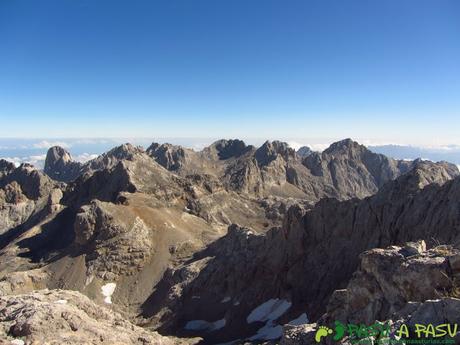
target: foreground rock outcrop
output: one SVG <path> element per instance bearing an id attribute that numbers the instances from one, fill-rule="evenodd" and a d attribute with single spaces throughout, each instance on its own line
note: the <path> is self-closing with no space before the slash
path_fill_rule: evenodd
<path id="1" fill-rule="evenodd" d="M 190 344 L 198 342 L 193 340 L 188 341 L 164 337 L 155 332 L 149 331 L 134 325 L 122 318 L 120 314 L 96 304 L 85 296 L 75 291 L 57 290 L 39 290 L 29 294 L 4 296 L 0 296 L 0 336 L 4 341 L 9 340 L 11 344 L 65 344 L 74 345 L 89 344 L 158 345 Z"/>
<path id="2" fill-rule="evenodd" d="M 390 325 L 389 339 L 395 339 L 401 326 L 406 325 L 409 331 L 405 338 L 421 340 L 414 331 L 415 324 L 427 325 L 432 324 L 436 326 L 446 324 L 460 324 L 460 264 L 460 250 L 447 245 L 437 246 L 427 251 L 425 241 L 407 243 L 403 246 L 392 246 L 385 249 L 372 249 L 360 255 L 360 265 L 345 289 L 336 290 L 329 301 L 326 313 L 314 324 L 285 327 L 281 345 L 294 345 L 313 344 L 315 335 L 320 326 L 327 326 L 334 329 L 337 321 L 344 325 L 353 324 L 371 325 L 377 322 Z M 346 330 L 340 344 L 349 344 L 352 335 Z M 460 342 L 460 334 L 445 337 L 454 343 Z M 324 344 L 338 344 L 330 338 L 325 337 Z M 430 337 L 423 334 L 422 338 L 429 342 Z"/>

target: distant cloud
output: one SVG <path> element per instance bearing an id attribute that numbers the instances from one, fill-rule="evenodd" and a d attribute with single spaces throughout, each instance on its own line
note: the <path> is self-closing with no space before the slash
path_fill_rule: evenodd
<path id="1" fill-rule="evenodd" d="M 287 142 L 290 147 L 297 151 L 300 147 L 304 146 L 308 146 L 309 145 L 305 145 L 294 141 L 289 141 Z"/>
<path id="2" fill-rule="evenodd" d="M 206 142 L 208 143 L 203 142 L 201 143 L 195 143 L 191 145 L 190 144 L 190 148 L 196 151 L 200 151 L 203 150 L 203 149 L 211 144 L 211 142 Z"/>
<path id="3" fill-rule="evenodd" d="M 53 146 L 59 146 L 65 148 L 70 148 L 72 145 L 66 142 L 62 141 L 51 141 L 43 140 L 41 141 L 33 144 L 32 147 L 38 149 L 47 149 Z"/>
<path id="4" fill-rule="evenodd" d="M 98 154 L 94 154 L 84 153 L 77 156 L 73 157 L 74 160 L 79 162 L 83 163 L 96 158 L 98 157 Z"/>
<path id="5" fill-rule="evenodd" d="M 43 169 L 46 158 L 46 154 L 39 155 L 34 155 L 22 157 L 0 157 L 0 158 L 11 162 L 18 166 L 23 163 L 28 163 L 33 165 L 39 169 Z M 84 163 L 99 156 L 96 154 L 83 153 L 72 158 L 76 161 Z"/>
<path id="6" fill-rule="evenodd" d="M 44 165 L 44 162 L 46 158 L 46 154 L 42 154 L 44 155 L 36 155 L 24 157 L 2 157 L 0 158 L 11 162 L 15 164 L 15 166 L 18 166 L 23 163 L 27 163 L 31 164 L 40 169 L 42 169 Z"/>
<path id="7" fill-rule="evenodd" d="M 297 150 L 301 147 L 306 146 L 310 148 L 311 150 L 321 152 L 328 148 L 330 145 L 330 143 L 316 143 L 312 144 L 308 143 L 301 143 L 294 141 L 287 141 L 288 145 L 294 149 Z"/>

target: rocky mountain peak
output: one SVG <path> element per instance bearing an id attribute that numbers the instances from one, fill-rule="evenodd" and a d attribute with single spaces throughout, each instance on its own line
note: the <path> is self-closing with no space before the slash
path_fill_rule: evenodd
<path id="1" fill-rule="evenodd" d="M 114 167 L 120 160 L 132 160 L 136 155 L 145 154 L 145 152 L 142 147 L 127 143 L 116 147 L 92 160 L 84 163 L 73 161 L 69 152 L 62 148 L 56 146 L 49 149 L 45 163 L 45 173 L 54 180 L 66 182 L 74 181 L 75 179 L 84 174 L 108 168 Z"/>
<path id="2" fill-rule="evenodd" d="M 68 181 L 72 180 L 77 177 L 81 168 L 81 164 L 73 161 L 71 155 L 68 151 L 63 148 L 59 146 L 54 146 L 48 149 L 45 162 L 44 172 L 54 180 L 64 181 Z"/>
<path id="3" fill-rule="evenodd" d="M 7 175 L 13 171 L 15 169 L 15 165 L 12 163 L 3 159 L 0 159 L 0 178 Z"/>
<path id="4" fill-rule="evenodd" d="M 295 158 L 295 150 L 288 145 L 286 142 L 276 141 L 267 141 L 259 148 L 256 150 L 255 157 L 260 166 L 264 166 L 268 164 L 272 161 L 276 159 L 278 155 L 282 157 L 286 162 L 292 158 Z"/>
<path id="5" fill-rule="evenodd" d="M 52 164 L 57 161 L 61 160 L 65 163 L 72 161 L 72 159 L 71 155 L 68 151 L 63 148 L 59 146 L 54 146 L 50 148 L 49 147 L 46 158 L 46 162 L 48 162 Z"/>
<path id="6" fill-rule="evenodd" d="M 237 139 L 222 139 L 217 141 L 210 145 L 207 149 L 211 154 L 213 153 L 221 160 L 225 160 L 230 158 L 234 158 L 242 156 L 245 153 L 251 150 L 253 147 L 245 144 L 244 141 Z"/>
<path id="7" fill-rule="evenodd" d="M 172 171 L 177 171 L 183 166 L 185 158 L 185 149 L 180 146 L 174 145 L 167 143 L 162 144 L 156 143 L 152 143 L 145 152 L 154 159 L 161 165 L 165 168 Z"/>
<path id="8" fill-rule="evenodd" d="M 8 185 L 13 183 L 18 186 L 19 186 L 22 192 L 27 198 L 35 200 L 43 196 L 45 196 L 49 189 L 48 187 L 52 185 L 51 180 L 44 174 L 31 165 L 29 164 L 26 163 L 22 164 L 0 179 L 0 189 Z"/>
<path id="9" fill-rule="evenodd" d="M 299 157 L 303 158 L 308 156 L 313 153 L 313 151 L 310 147 L 306 146 L 301 146 L 296 152 Z"/>
<path id="10" fill-rule="evenodd" d="M 443 162 L 434 163 L 434 162 L 419 160 L 413 161 L 413 166 L 410 170 L 394 180 L 383 186 L 381 192 L 375 197 L 379 196 L 389 200 L 391 194 L 391 198 L 399 198 L 403 195 L 412 195 L 419 192 L 428 185 L 433 184 L 442 185 L 456 177 L 460 174 L 457 167 L 449 163 Z"/>
<path id="11" fill-rule="evenodd" d="M 130 159 L 136 154 L 145 152 L 141 146 L 135 146 L 129 143 L 125 143 L 112 149 L 105 154 L 107 156 L 119 159 Z"/>
<path id="12" fill-rule="evenodd" d="M 349 138 L 342 140 L 333 143 L 322 153 L 329 155 L 338 154 L 349 153 L 367 151 L 369 150 L 364 146 Z"/>

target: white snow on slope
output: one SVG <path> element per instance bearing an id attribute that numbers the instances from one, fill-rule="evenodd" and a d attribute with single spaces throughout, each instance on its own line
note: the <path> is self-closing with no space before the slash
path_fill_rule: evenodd
<path id="1" fill-rule="evenodd" d="M 257 307 L 248 315 L 247 319 L 247 323 L 250 323 L 258 321 L 263 322 L 270 321 L 274 321 L 282 315 L 291 307 L 292 303 L 285 300 L 276 298 L 277 299 L 271 299 Z"/>
<path id="2" fill-rule="evenodd" d="M 104 302 L 108 304 L 112 304 L 111 297 L 114 292 L 116 287 L 116 283 L 107 283 L 101 287 L 102 294 L 104 297 Z"/>
<path id="3" fill-rule="evenodd" d="M 56 300 L 55 303 L 58 304 L 66 304 L 69 302 L 67 300 L 61 299 L 60 300 Z"/>
<path id="4" fill-rule="evenodd" d="M 259 329 L 255 335 L 247 339 L 250 340 L 273 340 L 281 337 L 282 336 L 282 332 L 283 330 L 281 325 L 277 325 L 272 322 L 274 321 L 268 321 L 263 327 Z"/>
<path id="5" fill-rule="evenodd" d="M 15 339 L 11 341 L 10 344 L 13 345 L 23 345 L 25 344 L 24 340 L 20 339 Z"/>
<path id="6" fill-rule="evenodd" d="M 288 324 L 294 326 L 296 326 L 306 324 L 309 322 L 308 318 L 306 313 L 304 313 L 299 316 L 299 317 L 295 319 L 290 321 Z"/>
<path id="7" fill-rule="evenodd" d="M 208 332 L 218 330 L 224 327 L 226 323 L 226 319 L 223 319 L 212 322 L 210 322 L 203 320 L 196 320 L 188 321 L 186 324 L 184 328 L 187 330 L 207 331 Z"/>
<path id="8" fill-rule="evenodd" d="M 258 321 L 261 322 L 265 322 L 265 325 L 258 330 L 256 334 L 247 339 L 250 340 L 272 340 L 281 337 L 282 333 L 282 326 L 275 323 L 275 320 L 279 318 L 282 315 L 291 307 L 292 303 L 282 299 L 271 299 L 257 307 L 249 314 L 247 318 L 247 322 L 250 323 Z"/>

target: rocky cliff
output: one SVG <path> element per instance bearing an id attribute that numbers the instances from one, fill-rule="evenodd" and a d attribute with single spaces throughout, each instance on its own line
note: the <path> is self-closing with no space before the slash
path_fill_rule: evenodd
<path id="1" fill-rule="evenodd" d="M 383 249 L 372 249 L 361 254 L 358 268 L 344 290 L 335 290 L 327 306 L 326 312 L 315 324 L 293 325 L 285 325 L 281 345 L 302 345 L 313 344 L 319 326 L 328 326 L 337 331 L 338 322 L 343 325 L 354 324 L 372 325 L 377 322 L 389 325 L 389 334 L 379 340 L 387 344 L 390 340 L 397 342 L 398 331 L 403 324 L 407 326 L 408 332 L 401 341 L 408 338 L 414 341 L 441 342 L 440 338 L 423 334 L 420 339 L 415 332 L 415 324 L 427 325 L 458 324 L 460 320 L 459 281 L 460 275 L 460 250 L 448 245 L 440 245 L 427 250 L 425 241 L 409 242 L 401 246 L 393 246 Z M 340 341 L 334 341 L 332 336 L 326 333 L 322 343 L 333 344 L 351 344 L 355 335 L 344 328 Z M 454 332 L 453 337 L 447 336 L 442 339 L 456 343 L 460 342 L 460 336 Z M 376 341 L 375 337 L 370 337 L 363 334 L 361 342 Z"/>

